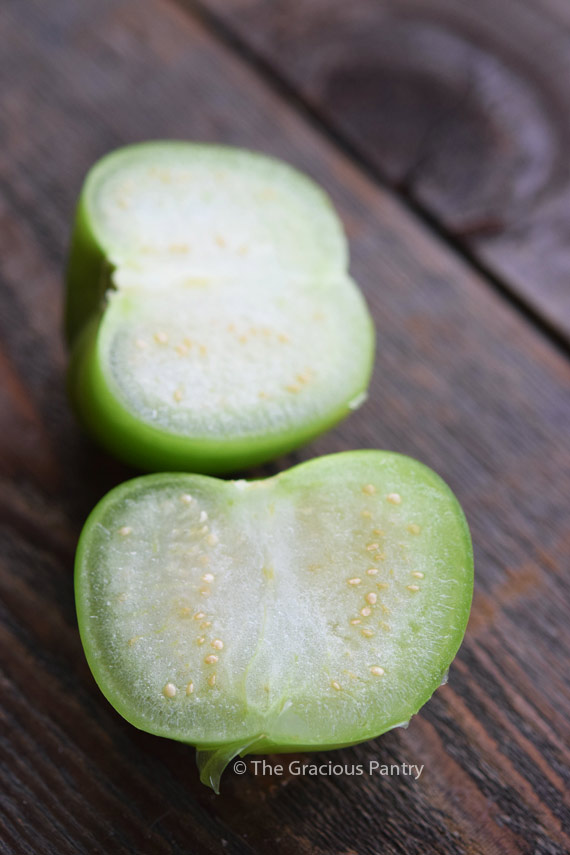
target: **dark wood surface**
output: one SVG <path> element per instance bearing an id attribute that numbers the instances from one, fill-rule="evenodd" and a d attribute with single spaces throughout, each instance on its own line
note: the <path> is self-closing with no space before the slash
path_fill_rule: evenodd
<path id="1" fill-rule="evenodd" d="M 570 12 L 564 0 L 478 0 L 472 3 L 447 0 L 313 0 L 200 0 L 199 4 L 243 41 L 277 78 L 288 83 L 308 110 L 336 133 L 372 173 L 396 189 L 500 287 L 524 302 L 533 312 L 568 341 L 570 337 L 570 168 L 567 155 L 570 135 Z"/>
<path id="2" fill-rule="evenodd" d="M 550 335 L 544 319 L 563 320 L 562 302 L 546 300 L 558 262 L 537 276 L 540 257 L 531 235 L 523 245 L 506 236 L 509 258 L 526 276 L 512 277 L 496 252 L 492 279 L 481 272 L 482 235 L 468 245 L 474 263 L 457 244 L 457 223 L 487 218 L 487 200 L 511 217 L 514 204 L 506 189 L 494 194 L 502 157 L 517 170 L 516 135 L 490 139 L 479 180 L 465 185 L 465 213 L 461 221 L 461 191 L 437 180 L 435 166 L 426 179 L 447 213 L 436 230 L 410 200 L 380 186 L 353 150 L 302 105 L 301 88 L 315 83 L 284 63 L 272 30 L 302 41 L 305 25 L 313 31 L 305 50 L 319 51 L 316 9 L 323 20 L 323 48 L 342 79 L 342 66 L 320 2 L 280 3 L 228 2 L 224 26 L 195 6 L 147 0 L 3 0 L 0 16 L 0 486 L 1 730 L 0 853 L 298 853 L 458 855 L 562 855 L 570 849 L 568 830 L 569 654 L 568 614 L 570 373 L 561 335 Z M 119 717 L 98 692 L 85 663 L 76 628 L 72 584 L 74 548 L 87 512 L 110 487 L 132 474 L 87 442 L 69 411 L 64 392 L 65 355 L 61 332 L 62 270 L 75 198 L 87 167 L 112 146 L 154 136 L 233 142 L 276 154 L 308 171 L 332 193 L 350 234 L 353 272 L 366 293 L 379 332 L 377 361 L 369 402 L 342 425 L 298 453 L 261 471 L 270 472 L 318 454 L 359 447 L 386 447 L 412 454 L 436 469 L 450 483 L 466 509 L 476 547 L 476 587 L 470 626 L 450 678 L 409 726 L 365 745 L 317 757 L 324 761 L 425 764 L 421 778 L 279 777 L 226 774 L 219 798 L 199 784 L 192 749 L 138 732 Z M 529 231 L 555 243 L 567 227 L 563 211 L 528 203 Z M 263 43 L 289 85 L 275 79 L 246 45 Z M 348 79 L 364 53 L 359 40 L 347 33 L 344 52 Z M 540 93 L 516 102 L 521 122 L 547 106 Z M 392 157 L 405 163 L 412 145 L 402 124 Z M 513 32 L 532 6 L 508 1 Z M 362 136 L 358 117 L 339 112 L 332 118 Z M 554 122 L 569 121 L 562 102 L 551 108 Z M 464 144 L 442 135 L 460 161 Z M 344 4 L 368 17 L 372 3 Z M 556 44 L 569 47 L 561 22 Z M 489 48 L 480 64 L 501 60 Z M 539 181 L 539 157 L 530 170 Z"/>

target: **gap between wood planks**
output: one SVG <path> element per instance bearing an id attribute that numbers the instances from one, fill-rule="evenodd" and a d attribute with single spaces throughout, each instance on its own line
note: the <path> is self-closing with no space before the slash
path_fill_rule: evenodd
<path id="1" fill-rule="evenodd" d="M 234 30 L 199 0 L 170 0 L 177 6 L 194 17 L 221 43 L 253 68 L 279 96 L 296 109 L 312 127 L 325 136 L 365 173 L 370 180 L 381 186 L 383 191 L 399 200 L 435 236 L 466 263 L 487 285 L 525 319 L 528 324 L 543 335 L 561 353 L 570 360 L 570 342 L 560 330 L 544 315 L 478 258 L 458 239 L 449 233 L 437 217 L 417 199 L 409 187 L 403 186 L 396 188 L 387 180 L 387 176 L 337 128 L 329 121 L 318 107 L 310 102 L 267 60 Z"/>

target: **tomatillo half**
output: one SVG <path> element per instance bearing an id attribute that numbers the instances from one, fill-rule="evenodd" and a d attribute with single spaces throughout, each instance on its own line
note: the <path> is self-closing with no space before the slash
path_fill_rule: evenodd
<path id="1" fill-rule="evenodd" d="M 297 447 L 338 422 L 365 399 L 373 362 L 374 327 L 360 291 L 347 273 L 347 248 L 343 230 L 327 195 L 310 179 L 284 163 L 267 156 L 235 148 L 179 142 L 153 142 L 125 147 L 104 157 L 89 171 L 79 200 L 68 268 L 66 328 L 72 351 L 68 385 L 81 421 L 106 448 L 127 462 L 147 470 L 176 469 L 207 473 L 222 473 L 257 464 Z"/>
<path id="2" fill-rule="evenodd" d="M 462 511 L 452 492 L 434 472 L 411 458 L 384 451 L 353 451 L 316 459 L 263 481 L 229 481 L 189 474 L 154 474 L 129 481 L 110 492 L 91 513 L 81 536 L 76 559 L 76 602 L 82 642 L 96 682 L 117 711 L 139 729 L 197 746 L 202 781 L 217 790 L 223 769 L 236 754 L 310 751 L 335 748 L 367 740 L 409 721 L 441 683 L 461 643 L 469 615 L 473 582 L 473 558 L 469 531 Z"/>

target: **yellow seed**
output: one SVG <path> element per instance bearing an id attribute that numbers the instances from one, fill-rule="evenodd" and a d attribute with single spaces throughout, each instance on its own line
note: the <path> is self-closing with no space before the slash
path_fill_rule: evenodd
<path id="1" fill-rule="evenodd" d="M 218 542 L 218 538 L 216 534 L 212 533 L 207 537 L 207 543 L 212 546 L 216 545 Z"/>
<path id="2" fill-rule="evenodd" d="M 132 532 L 132 528 L 129 526 L 124 526 L 119 529 L 119 534 L 124 537 L 129 536 Z"/>
<path id="3" fill-rule="evenodd" d="M 215 237 L 215 241 L 217 245 L 221 248 L 225 248 L 226 244 L 226 243 L 225 239 L 220 235 L 218 233 Z"/>
<path id="4" fill-rule="evenodd" d="M 402 499 L 399 493 L 391 493 L 387 495 L 387 501 L 393 504 L 398 505 L 401 503 Z"/>
<path id="5" fill-rule="evenodd" d="M 416 578 L 419 579 L 423 579 L 424 577 L 424 573 L 419 571 L 413 571 L 411 575 Z"/>
<path id="6" fill-rule="evenodd" d="M 217 675 L 213 674 L 208 678 L 208 684 L 212 687 L 214 687 L 216 683 L 216 676 Z"/>
<path id="7" fill-rule="evenodd" d="M 189 494 L 182 494 L 180 498 L 181 501 L 185 504 L 189 504 L 193 501 L 193 497 Z"/>
<path id="8" fill-rule="evenodd" d="M 363 485 L 362 492 L 368 495 L 373 495 L 376 491 L 376 487 L 372 484 L 368 484 L 364 486 Z"/>
<path id="9" fill-rule="evenodd" d="M 350 622 L 353 625 L 357 625 L 361 623 L 361 620 L 357 618 L 358 619 L 351 619 Z"/>
<path id="10" fill-rule="evenodd" d="M 383 676 L 385 672 L 383 668 L 379 666 L 373 666 L 370 668 L 370 672 L 375 676 Z"/>
<path id="11" fill-rule="evenodd" d="M 364 628 L 361 630 L 361 634 L 366 637 L 370 637 L 374 635 L 374 631 L 368 628 Z"/>
<path id="12" fill-rule="evenodd" d="M 366 572 L 367 572 L 367 575 L 375 575 L 378 573 L 378 569 L 374 567 L 370 567 Z"/>
<path id="13" fill-rule="evenodd" d="M 187 354 L 189 349 L 187 345 L 183 344 L 179 344 L 176 348 L 177 353 L 182 356 L 188 355 Z"/>
<path id="14" fill-rule="evenodd" d="M 361 579 L 357 577 L 354 577 L 347 580 L 347 583 L 352 586 L 356 586 L 360 584 L 361 584 Z"/>
<path id="15" fill-rule="evenodd" d="M 188 606 L 185 606 L 181 608 L 179 614 L 183 617 L 185 617 L 189 615 L 191 610 Z"/>
<path id="16" fill-rule="evenodd" d="M 205 657 L 204 662 L 207 664 L 214 664 L 218 662 L 220 658 L 216 655 L 214 654 L 210 654 Z"/>
<path id="17" fill-rule="evenodd" d="M 377 583 L 377 588 L 381 590 L 384 590 L 389 588 L 389 583 L 384 582 L 381 582 Z"/>
<path id="18" fill-rule="evenodd" d="M 198 645 L 202 645 L 204 644 L 206 639 L 204 638 L 206 637 L 202 636 L 197 638 L 197 643 Z"/>
<path id="19" fill-rule="evenodd" d="M 204 621 L 200 624 L 200 628 L 205 629 L 211 626 L 212 622 L 210 621 Z"/>
<path id="20" fill-rule="evenodd" d="M 204 345 L 200 345 L 199 348 L 199 352 L 201 356 L 205 356 L 207 353 L 207 347 Z"/>
<path id="21" fill-rule="evenodd" d="M 371 543 L 367 545 L 366 549 L 369 551 L 374 551 L 379 549 L 379 544 L 377 543 Z"/>
<path id="22" fill-rule="evenodd" d="M 371 516 L 371 512 L 367 510 L 363 510 L 361 513 L 362 517 L 366 518 L 370 518 Z"/>
<path id="23" fill-rule="evenodd" d="M 338 691 L 341 690 L 341 685 L 336 681 L 332 681 L 331 683 L 331 687 L 336 690 Z"/>
<path id="24" fill-rule="evenodd" d="M 143 638 L 140 634 L 129 639 L 128 644 L 129 646 L 133 646 L 137 641 Z"/>
<path id="25" fill-rule="evenodd" d="M 293 394 L 297 394 L 301 389 L 300 385 L 294 384 L 289 384 L 284 387 L 286 391 L 287 391 Z"/>
<path id="26" fill-rule="evenodd" d="M 194 619 L 197 620 L 201 620 L 205 617 L 205 613 L 203 611 L 199 611 L 194 615 Z"/>
<path id="27" fill-rule="evenodd" d="M 193 682 L 190 681 L 187 685 L 186 688 L 186 695 L 191 695 L 194 691 L 194 686 Z"/>
<path id="28" fill-rule="evenodd" d="M 379 529 L 380 528 L 376 528 L 374 529 L 373 530 L 373 534 L 380 536 L 381 536 L 384 534 L 383 530 Z"/>
<path id="29" fill-rule="evenodd" d="M 176 686 L 173 683 L 169 682 L 164 685 L 163 692 L 164 696 L 168 698 L 174 698 L 177 692 Z"/>
<path id="30" fill-rule="evenodd" d="M 371 592 L 366 595 L 366 600 L 369 604 L 373 605 L 376 604 L 377 600 L 377 594 L 373 592 Z"/>
<path id="31" fill-rule="evenodd" d="M 143 349 L 147 347 L 147 342 L 142 339 L 138 338 L 135 343 L 138 349 Z"/>
<path id="32" fill-rule="evenodd" d="M 206 573 L 201 577 L 204 582 L 210 583 L 214 581 L 214 575 L 211 573 Z"/>
<path id="33" fill-rule="evenodd" d="M 285 343 L 289 342 L 289 338 L 286 334 L 282 333 L 278 335 L 278 340 L 283 343 Z"/>
<path id="34" fill-rule="evenodd" d="M 421 530 L 420 526 L 414 523 L 413 523 L 408 526 L 408 531 L 413 534 L 415 535 L 419 534 Z"/>
<path id="35" fill-rule="evenodd" d="M 179 388 L 177 388 L 173 394 L 173 399 L 178 402 L 182 401 L 183 395 L 183 391 Z"/>
<path id="36" fill-rule="evenodd" d="M 371 612 L 371 610 L 369 607 L 365 607 L 360 610 L 360 614 L 366 617 L 370 616 Z"/>
<path id="37" fill-rule="evenodd" d="M 412 592 L 416 592 L 420 590 L 419 586 L 415 585 L 406 585 L 407 589 Z"/>
<path id="38" fill-rule="evenodd" d="M 155 341 L 158 343 L 162 344 L 166 344 L 168 341 L 168 336 L 165 332 L 161 331 L 157 331 L 154 336 Z"/>
<path id="39" fill-rule="evenodd" d="M 224 645 L 222 640 L 220 639 L 215 639 L 211 642 L 211 646 L 219 650 L 223 649 Z"/>

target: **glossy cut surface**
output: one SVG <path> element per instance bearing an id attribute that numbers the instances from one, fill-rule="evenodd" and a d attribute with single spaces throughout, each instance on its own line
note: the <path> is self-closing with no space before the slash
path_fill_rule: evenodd
<path id="1" fill-rule="evenodd" d="M 373 359 L 374 331 L 364 300 L 347 272 L 347 249 L 342 227 L 325 193 L 308 178 L 280 161 L 244 150 L 187 143 L 165 142 L 133 145 L 104 157 L 88 174 L 79 203 L 68 270 L 67 331 L 72 348 L 69 388 L 83 422 L 104 445 L 128 462 L 149 469 L 183 469 L 213 474 L 251 465 L 292 449 L 336 423 L 365 399 Z"/>
<path id="2" fill-rule="evenodd" d="M 202 780 L 217 789 L 222 768 L 237 754 L 333 748 L 369 739 L 408 721 L 439 686 L 463 638 L 471 603 L 473 568 L 469 531 L 457 499 L 435 473 L 413 459 L 383 451 L 358 451 L 320 458 L 263 481 L 223 481 L 198 475 L 162 474 L 135 479 L 113 490 L 92 512 L 81 537 L 76 564 L 76 601 L 82 640 L 91 669 L 104 694 L 121 714 L 140 729 L 198 746 Z"/>

